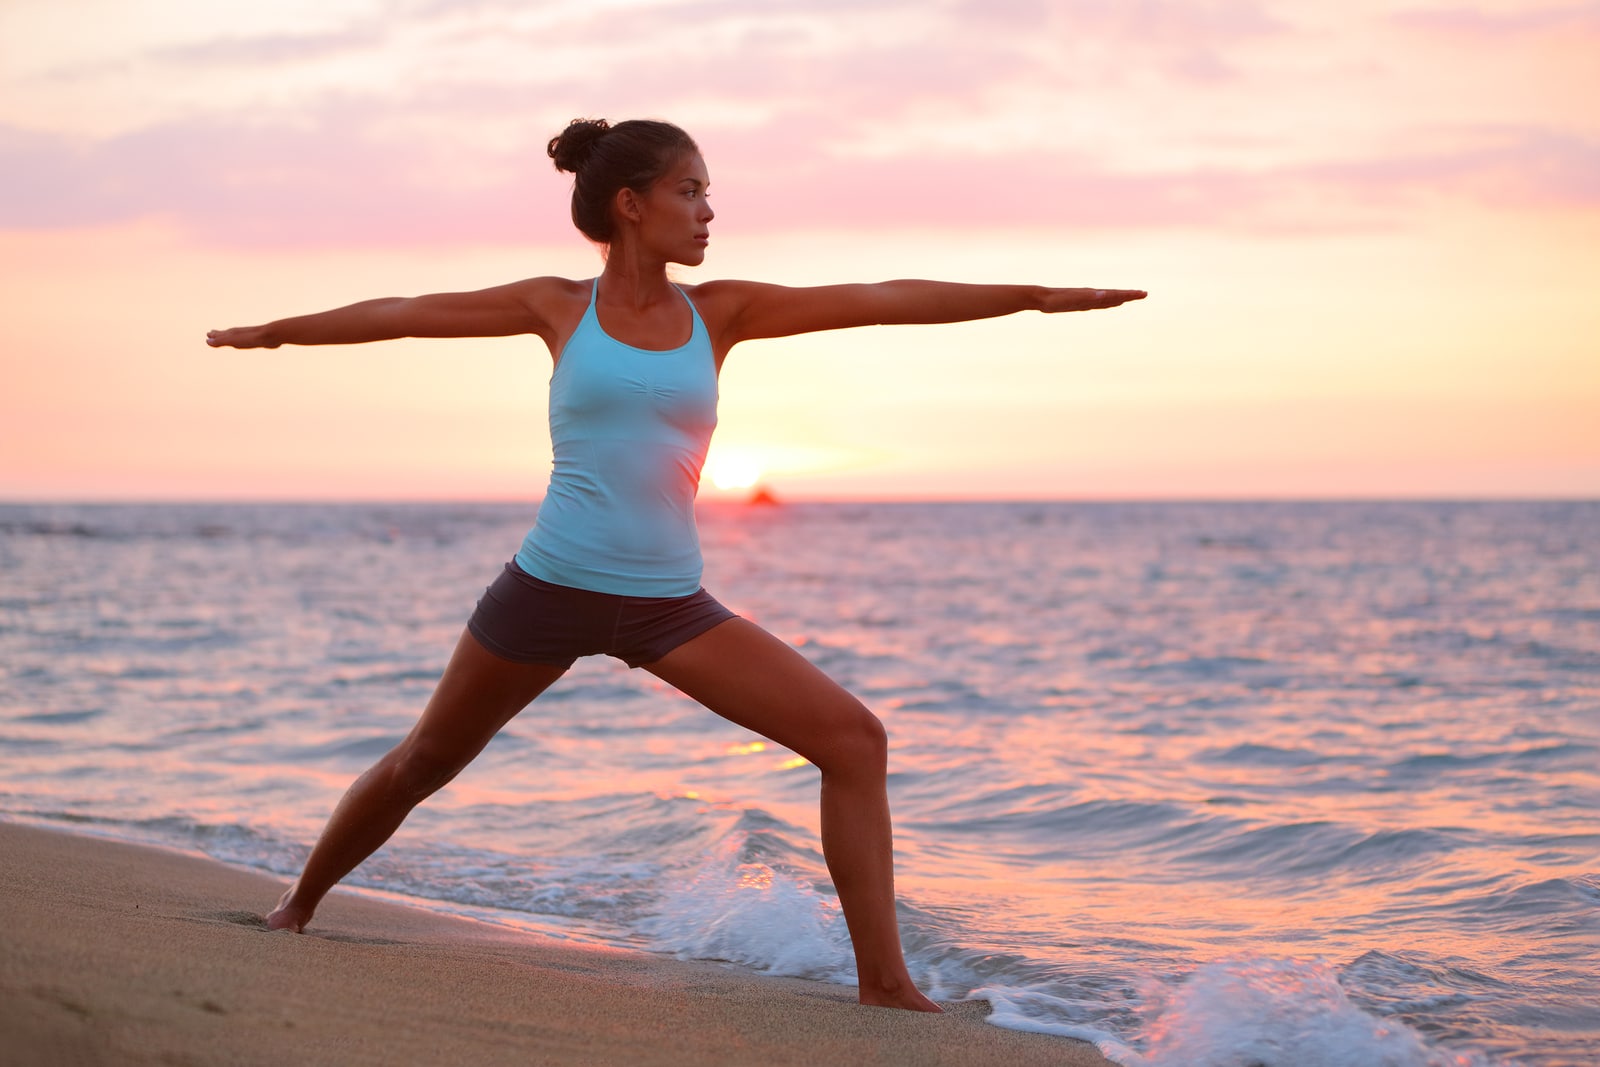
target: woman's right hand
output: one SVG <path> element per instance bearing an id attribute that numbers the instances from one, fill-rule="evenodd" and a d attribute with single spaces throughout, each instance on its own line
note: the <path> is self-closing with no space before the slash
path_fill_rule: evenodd
<path id="1" fill-rule="evenodd" d="M 206 343 L 212 347 L 229 347 L 241 349 L 252 348 L 277 348 L 278 344 L 269 342 L 265 336 L 265 328 L 261 326 L 249 326 L 207 331 Z"/>

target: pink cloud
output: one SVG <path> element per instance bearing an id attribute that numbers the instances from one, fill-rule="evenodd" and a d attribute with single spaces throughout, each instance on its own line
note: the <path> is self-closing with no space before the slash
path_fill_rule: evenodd
<path id="1" fill-rule="evenodd" d="M 1046 150 L 1011 142 L 1004 123 L 1022 97 L 1038 117 L 1103 104 L 1125 81 L 1152 80 L 1174 98 L 1207 92 L 1207 84 L 1239 77 L 1231 57 L 1243 46 L 1293 35 L 1264 5 L 1104 0 L 949 0 L 943 3 L 838 1 L 824 23 L 816 0 L 708 0 L 631 9 L 624 18 L 589 14 L 530 29 L 491 16 L 528 10 L 521 0 L 436 0 L 407 8 L 410 33 L 435 29 L 457 49 L 484 42 L 529 54 L 514 74 L 455 65 L 451 73 L 354 95 L 348 90 L 312 95 L 298 106 L 182 117 L 89 143 L 43 132 L 0 127 L 0 227 L 38 230 L 158 217 L 206 243 L 263 246 L 525 243 L 570 237 L 564 203 L 530 202 L 530 190 L 557 188 L 542 146 L 568 116 L 593 113 L 597 99 L 653 99 L 664 117 L 683 116 L 709 154 L 722 224 L 766 232 L 824 226 L 1110 228 L 1192 227 L 1263 231 L 1399 226 L 1416 198 L 1450 196 L 1499 207 L 1600 205 L 1596 139 L 1537 125 L 1450 129 L 1428 141 L 1458 147 L 1344 159 L 1332 142 L 1325 160 L 1251 169 L 1212 161 L 1197 147 L 1188 164 L 1133 172 L 1105 163 L 1092 140 L 1065 141 Z M 323 34 L 269 36 L 158 50 L 142 58 L 184 78 L 200 64 L 270 83 L 295 63 L 360 58 L 385 47 L 389 29 L 371 19 Z M 947 115 L 971 132 L 969 144 L 904 147 L 898 132 Z M 1600 6 L 1514 17 L 1525 29 L 1590 18 Z M 1418 25 L 1499 26 L 1467 11 L 1444 11 L 1412 16 Z M 543 73 L 535 59 L 552 52 L 594 64 L 581 75 Z M 904 23 L 904 34 L 847 32 L 866 17 Z M 1206 108 L 1179 98 L 1201 125 Z M 1085 66 L 1071 61 L 1083 48 L 1098 58 Z"/>
<path id="2" fill-rule="evenodd" d="M 973 151 L 928 151 L 871 159 L 852 158 L 829 146 L 825 124 L 779 122 L 753 130 L 712 128 L 695 132 L 711 156 L 714 198 L 725 224 L 756 232 L 831 227 L 950 229 L 1029 227 L 1048 229 L 1191 227 L 1246 230 L 1317 230 L 1400 225 L 1416 199 L 1454 196 L 1498 207 L 1600 207 L 1600 142 L 1534 128 L 1497 130 L 1486 145 L 1444 152 L 1329 162 L 1253 172 L 1208 168 L 1134 174 L 1107 170 L 1084 154 L 1021 153 L 986 144 Z M 312 126 L 236 126 L 213 121 L 172 124 L 81 147 L 36 132 L 0 131 L 0 226 L 17 229 L 71 227 L 146 218 L 167 219 L 206 244 L 313 246 L 467 243 L 520 244 L 569 237 L 563 203 L 530 203 L 529 167 L 548 167 L 541 145 L 550 131 L 529 131 L 525 142 L 440 161 L 430 145 L 375 137 L 373 108 L 355 105 L 323 111 Z"/>
<path id="3" fill-rule="evenodd" d="M 763 224 L 780 209 L 814 226 L 841 223 L 937 229 L 1006 226 L 1070 229 L 1187 227 L 1256 232 L 1306 232 L 1404 227 L 1417 201 L 1453 198 L 1509 209 L 1562 207 L 1600 210 L 1600 142 L 1534 129 L 1499 130 L 1491 146 L 1433 153 L 1287 166 L 1256 171 L 1203 168 L 1163 172 L 1121 173 L 1100 168 L 1088 156 L 987 155 L 927 155 L 861 162 L 801 156 L 740 175 L 763 205 Z"/>
<path id="4" fill-rule="evenodd" d="M 1298 179 L 1374 203 L 1406 204 L 1415 198 L 1455 197 L 1499 208 L 1559 208 L 1600 209 L 1600 141 L 1537 127 L 1498 127 L 1459 131 L 1457 139 L 1475 143 L 1455 150 L 1395 154 L 1376 159 L 1331 163 L 1303 169 Z"/>
<path id="5" fill-rule="evenodd" d="M 1508 36 L 1549 32 L 1576 33 L 1600 36 L 1600 4 L 1589 3 L 1578 6 L 1547 7 L 1513 12 L 1485 12 L 1475 8 L 1445 8 L 1397 13 L 1392 18 L 1402 26 L 1433 32 L 1443 32 L 1488 39 L 1503 45 Z"/>
<path id="6" fill-rule="evenodd" d="M 366 51 L 383 46 L 388 38 L 383 22 L 373 19 L 337 31 L 311 34 L 272 34 L 253 37 L 224 37 L 198 44 L 189 44 L 157 49 L 148 54 L 149 59 L 182 67 L 203 63 L 225 66 L 266 66 L 290 64 Z"/>

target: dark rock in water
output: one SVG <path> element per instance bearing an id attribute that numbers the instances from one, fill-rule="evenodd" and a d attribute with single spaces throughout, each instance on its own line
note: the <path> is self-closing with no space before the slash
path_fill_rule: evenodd
<path id="1" fill-rule="evenodd" d="M 747 505 L 758 506 L 775 506 L 780 503 L 773 493 L 765 487 L 758 486 L 747 500 Z"/>

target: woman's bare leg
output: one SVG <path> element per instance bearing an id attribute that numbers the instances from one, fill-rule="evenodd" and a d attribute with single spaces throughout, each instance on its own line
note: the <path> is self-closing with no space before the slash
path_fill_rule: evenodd
<path id="1" fill-rule="evenodd" d="M 423 714 L 408 736 L 354 782 L 336 807 L 297 880 L 288 889 L 266 921 L 270 929 L 303 930 L 326 892 L 387 841 L 417 804 L 454 778 L 487 744 L 501 727 L 564 673 L 564 667 L 513 663 L 490 654 L 468 632 L 464 632 Z"/>
<path id="2" fill-rule="evenodd" d="M 855 951 L 861 1003 L 935 1012 L 942 1010 L 918 990 L 908 974 L 899 937 L 895 906 L 891 823 L 886 790 L 887 739 L 880 721 L 862 704 L 793 649 L 746 619 L 731 619 L 688 642 L 644 668 L 726 718 L 797 752 L 822 771 L 821 832 L 825 858 L 842 906 Z"/>

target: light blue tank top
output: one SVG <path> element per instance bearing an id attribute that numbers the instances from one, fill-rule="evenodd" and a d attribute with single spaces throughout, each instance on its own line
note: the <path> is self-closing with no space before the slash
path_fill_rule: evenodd
<path id="1" fill-rule="evenodd" d="M 596 310 L 597 278 L 586 313 L 559 356 L 550 381 L 549 418 L 553 457 L 552 477 L 534 523 L 515 558 L 525 572 L 554 584 L 628 596 L 669 597 L 693 595 L 700 587 L 703 566 L 693 508 L 703 463 L 717 419 L 717 378 L 714 354 L 705 325 L 686 295 L 693 322 L 691 338 L 682 347 L 665 351 L 641 349 L 614 340 L 602 330 Z"/>

